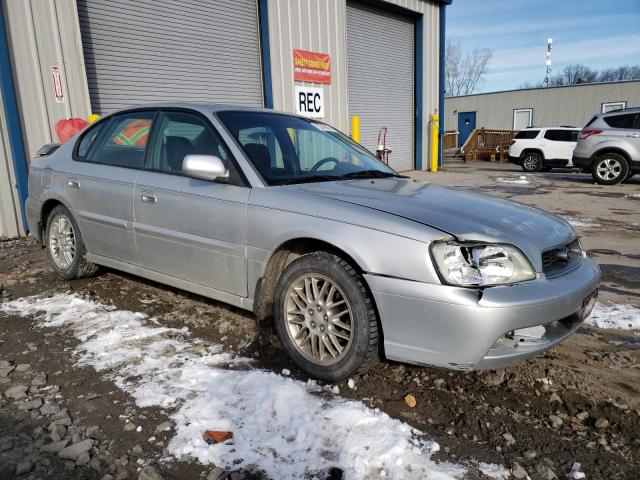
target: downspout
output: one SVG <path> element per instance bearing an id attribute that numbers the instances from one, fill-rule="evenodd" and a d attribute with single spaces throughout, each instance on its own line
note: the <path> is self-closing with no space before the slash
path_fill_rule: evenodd
<path id="1" fill-rule="evenodd" d="M 270 49 L 269 28 L 268 5 L 268 0 L 259 0 L 258 4 L 259 24 L 259 29 L 261 54 L 263 89 L 264 107 L 269 109 L 273 109 L 273 95 L 271 69 Z"/>
<path id="2" fill-rule="evenodd" d="M 441 0 L 439 12 L 439 84 L 439 102 L 438 106 L 439 122 L 439 138 L 438 161 L 438 165 L 442 167 L 443 149 L 445 126 L 445 64 L 446 40 L 445 36 L 446 16 L 446 6 L 451 4 L 453 0 Z"/>
<path id="3" fill-rule="evenodd" d="M 28 226 L 26 218 L 25 205 L 28 193 L 27 159 L 16 96 L 12 72 L 8 38 L 5 26 L 3 4 L 0 0 L 0 88 L 2 100 L 5 108 L 5 113 L 10 149 L 20 204 L 20 210 L 24 232 L 28 231 Z"/>

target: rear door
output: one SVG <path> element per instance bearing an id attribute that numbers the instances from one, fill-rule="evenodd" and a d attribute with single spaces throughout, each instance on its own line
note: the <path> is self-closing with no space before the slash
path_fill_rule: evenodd
<path id="1" fill-rule="evenodd" d="M 90 128 L 81 138 L 74 156 L 74 168 L 66 180 L 66 187 L 75 210 L 80 229 L 90 253 L 131 264 L 138 264 L 133 231 L 133 191 L 136 178 L 143 166 L 148 137 L 156 111 L 138 111 L 116 115 Z"/>
<path id="2" fill-rule="evenodd" d="M 573 138 L 572 131 L 567 129 L 547 129 L 544 135 L 543 148 L 546 160 L 568 160 L 571 156 L 575 142 L 571 148 Z"/>
<path id="3" fill-rule="evenodd" d="M 209 121 L 201 115 L 191 111 L 165 111 L 160 114 L 145 167 L 138 177 L 134 191 L 135 234 L 138 254 L 144 267 L 157 272 L 238 296 L 247 296 L 247 266 L 245 254 L 246 236 L 246 210 L 250 189 L 244 185 L 235 167 L 230 153 Z M 230 170 L 230 178 L 214 181 L 191 178 L 182 174 L 182 160 L 188 154 L 206 154 L 219 156 Z"/>

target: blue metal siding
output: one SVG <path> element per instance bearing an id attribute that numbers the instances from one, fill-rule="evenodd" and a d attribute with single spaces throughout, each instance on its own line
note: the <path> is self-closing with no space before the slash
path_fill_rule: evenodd
<path id="1" fill-rule="evenodd" d="M 20 201 L 21 216 L 24 230 L 28 230 L 25 212 L 25 204 L 28 193 L 27 186 L 27 160 L 16 97 L 11 64 L 7 34 L 5 27 L 3 4 L 0 2 L 0 88 L 4 106 L 11 153 Z"/>

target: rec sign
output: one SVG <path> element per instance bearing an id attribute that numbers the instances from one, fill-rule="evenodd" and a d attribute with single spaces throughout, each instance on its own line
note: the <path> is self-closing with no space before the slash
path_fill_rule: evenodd
<path id="1" fill-rule="evenodd" d="M 296 86 L 295 89 L 295 106 L 297 114 L 313 118 L 324 118 L 324 107 L 323 88 L 312 87 Z"/>
<path id="2" fill-rule="evenodd" d="M 294 81 L 299 81 L 326 84 L 331 84 L 331 62 L 330 55 L 322 53 L 306 51 L 305 50 L 293 49 L 294 69 Z"/>

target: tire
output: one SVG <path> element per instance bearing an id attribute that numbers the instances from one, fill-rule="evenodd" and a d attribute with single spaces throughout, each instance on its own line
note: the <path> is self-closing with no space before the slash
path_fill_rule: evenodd
<path id="1" fill-rule="evenodd" d="M 625 179 L 625 181 L 631 179 L 635 174 L 635 172 L 632 172 L 630 170 Z"/>
<path id="2" fill-rule="evenodd" d="M 535 152 L 527 152 L 522 155 L 522 169 L 526 172 L 538 172 L 542 170 L 543 166 L 543 160 L 541 156 Z"/>
<path id="3" fill-rule="evenodd" d="M 602 185 L 612 185 L 620 182 L 626 179 L 629 172 L 629 166 L 626 159 L 622 155 L 615 153 L 606 153 L 597 157 L 593 163 L 591 170 L 592 176 L 595 182 Z"/>
<path id="4" fill-rule="evenodd" d="M 378 361 L 378 319 L 372 300 L 361 275 L 347 262 L 335 255 L 324 252 L 316 252 L 301 256 L 287 266 L 278 280 L 274 301 L 274 317 L 275 329 L 284 349 L 295 365 L 313 377 L 329 382 L 337 382 L 367 370 Z M 337 304 L 334 308 L 326 304 Z"/>
<path id="5" fill-rule="evenodd" d="M 77 223 L 67 208 L 62 205 L 54 207 L 47 218 L 45 234 L 45 245 L 50 263 L 57 275 L 63 279 L 68 280 L 86 277 L 95 274 L 99 267 L 85 259 L 86 248 L 79 230 Z"/>

